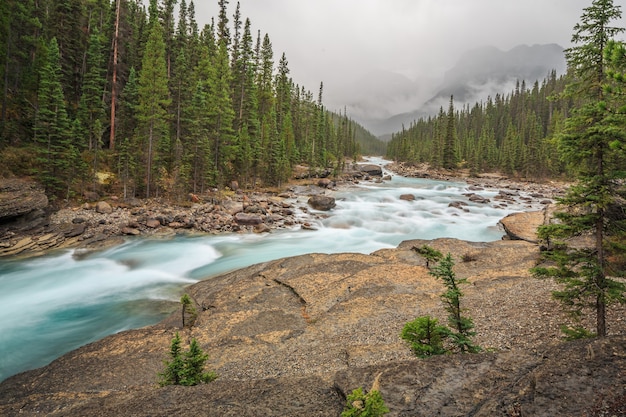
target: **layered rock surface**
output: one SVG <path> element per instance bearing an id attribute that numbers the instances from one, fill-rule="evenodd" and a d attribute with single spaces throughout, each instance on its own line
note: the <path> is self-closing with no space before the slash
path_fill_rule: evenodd
<path id="1" fill-rule="evenodd" d="M 30 415 L 159 416 L 164 415 L 269 416 L 339 416 L 347 393 L 360 386 L 368 388 L 379 374 L 380 389 L 392 416 L 427 415 L 456 416 L 531 415 L 535 416 L 582 415 L 588 410 L 605 407 L 620 399 L 626 382 L 626 322 L 611 316 L 609 333 L 621 335 L 603 340 L 565 344 L 559 341 L 559 326 L 564 320 L 549 292 L 556 287 L 550 282 L 531 278 L 527 270 L 537 262 L 538 247 L 528 242 L 508 240 L 489 243 L 472 243 L 451 239 L 429 241 L 405 241 L 395 249 L 380 250 L 372 254 L 311 254 L 255 265 L 195 284 L 188 289 L 200 313 L 193 327 L 181 330 L 180 311 L 158 325 L 113 335 L 65 355 L 46 367 L 18 375 L 0 384 L 0 415 Z M 440 299 L 444 287 L 428 273 L 424 261 L 411 248 L 427 244 L 454 257 L 456 274 L 469 280 L 462 303 L 476 324 L 476 342 L 490 353 L 436 357 L 426 360 L 416 359 L 399 336 L 403 324 L 417 316 L 431 314 L 446 322 Z M 193 387 L 158 387 L 157 382 L 173 336 L 178 330 L 186 342 L 195 337 L 210 356 L 208 366 L 221 376 L 214 383 Z"/>

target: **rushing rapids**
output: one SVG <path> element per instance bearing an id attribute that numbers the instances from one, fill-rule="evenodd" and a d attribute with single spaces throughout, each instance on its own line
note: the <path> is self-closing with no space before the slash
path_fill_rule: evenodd
<path id="1" fill-rule="evenodd" d="M 269 260 L 309 253 L 370 252 L 387 247 L 394 247 L 404 240 L 452 237 L 470 241 L 491 241 L 500 239 L 504 233 L 498 226 L 498 220 L 511 213 L 539 208 L 539 202 L 532 206 L 527 199 L 503 205 L 491 201 L 499 190 L 489 189 L 478 191 L 483 201 L 473 202 L 466 183 L 395 177 L 381 183 L 368 183 L 332 192 L 338 204 L 331 212 L 320 212 L 310 209 L 299 214 L 311 224 L 311 230 L 294 229 L 277 231 L 267 234 L 239 234 L 181 237 L 166 239 L 131 239 L 116 247 L 86 254 L 71 250 L 58 251 L 26 260 L 0 259 L 0 330 L 4 336 L 0 339 L 0 381 L 21 371 L 44 365 L 60 355 L 82 345 L 120 331 L 156 323 L 171 312 L 185 286 L 230 270 Z"/>

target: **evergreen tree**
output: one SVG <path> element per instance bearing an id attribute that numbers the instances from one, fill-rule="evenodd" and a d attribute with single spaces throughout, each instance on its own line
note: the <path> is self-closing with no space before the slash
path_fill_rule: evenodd
<path id="1" fill-rule="evenodd" d="M 77 143 L 76 146 L 81 150 L 90 149 L 93 153 L 93 177 L 95 182 L 95 175 L 99 170 L 99 155 L 102 145 L 101 141 L 103 133 L 103 127 L 105 112 L 104 103 L 102 99 L 105 84 L 105 80 L 102 72 L 103 68 L 101 50 L 100 37 L 98 31 L 94 29 L 94 33 L 90 36 L 89 45 L 86 62 L 87 68 L 82 87 L 82 92 L 78 114 L 78 119 L 82 134 L 74 137 L 87 139 L 87 143 Z"/>
<path id="2" fill-rule="evenodd" d="M 229 58 L 229 47 L 230 41 L 225 8 L 228 2 L 224 0 L 220 0 L 220 18 L 218 22 L 218 37 L 217 52 L 214 63 L 215 71 L 215 78 L 212 87 L 213 127 L 210 133 L 214 143 L 214 163 L 218 177 L 216 179 L 217 184 L 226 184 L 233 175 L 231 169 L 234 156 L 233 143 L 234 139 L 233 131 L 234 114 L 231 91 L 231 81 L 232 77 Z"/>
<path id="3" fill-rule="evenodd" d="M 177 332 L 171 342 L 170 350 L 169 354 L 172 360 L 168 361 L 165 361 L 166 368 L 163 372 L 159 374 L 159 383 L 161 386 L 172 385 L 180 385 L 183 376 L 185 365 L 183 357 L 183 353 L 181 347 L 181 340 L 179 334 Z"/>
<path id="4" fill-rule="evenodd" d="M 40 36 L 41 26 L 36 7 L 33 0 L 7 0 L 0 3 L 0 59 L 0 82 L 1 90 L 0 119 L 0 146 L 9 143 L 18 144 L 20 137 L 31 137 L 32 132 L 28 130 L 32 122 L 18 119 L 17 115 L 23 115 L 34 116 L 31 103 L 35 101 L 36 85 L 38 72 L 37 65 L 38 50 L 41 41 Z"/>
<path id="5" fill-rule="evenodd" d="M 145 194 L 148 199 L 151 195 L 151 188 L 153 184 L 155 172 L 159 172 L 159 168 L 167 168 L 169 143 L 168 120 L 168 108 L 171 102 L 167 86 L 167 72 L 165 54 L 165 45 L 163 40 L 161 24 L 154 18 L 142 63 L 142 70 L 139 76 L 138 94 L 139 102 L 137 113 L 139 123 L 138 134 L 144 151 L 145 175 Z"/>
<path id="6" fill-rule="evenodd" d="M 178 331 L 172 340 L 169 354 L 172 360 L 164 361 L 166 368 L 162 373 L 158 373 L 160 386 L 175 385 L 192 386 L 204 383 L 208 383 L 216 379 L 217 375 L 213 371 L 205 372 L 204 369 L 205 364 L 208 359 L 208 355 L 202 351 L 195 338 L 191 340 L 189 351 L 183 352 L 181 346 L 181 340 Z"/>
<path id="7" fill-rule="evenodd" d="M 52 38 L 48 46 L 47 57 L 42 68 L 38 93 L 38 109 L 35 124 L 35 139 L 40 146 L 39 149 L 37 175 L 49 194 L 56 194 L 68 190 L 71 179 L 67 176 L 72 163 L 70 159 L 71 143 L 71 128 L 67 114 L 61 83 L 61 73 L 59 51 L 56 38 Z"/>
<path id="8" fill-rule="evenodd" d="M 442 163 L 444 168 L 448 169 L 452 169 L 456 168 L 458 160 L 456 151 L 457 139 L 455 121 L 455 114 L 454 109 L 453 98 L 451 95 L 447 116 L 447 120 L 445 134 L 445 138 L 443 146 L 443 159 Z"/>
<path id="9" fill-rule="evenodd" d="M 133 186 L 131 190 L 128 189 L 130 184 L 135 184 L 140 176 L 137 172 L 139 148 L 136 135 L 138 122 L 137 123 L 138 93 L 138 86 L 136 73 L 134 67 L 130 71 L 129 77 L 120 98 L 120 117 L 118 146 L 116 149 L 117 153 L 118 175 L 122 182 L 124 199 L 130 196 L 135 196 L 135 187 Z"/>
<path id="10" fill-rule="evenodd" d="M 83 29 L 86 18 L 83 0 L 61 0 L 49 2 L 50 12 L 47 28 L 48 36 L 56 38 L 59 49 L 61 72 L 61 81 L 72 115 L 78 106 L 80 98 L 83 70 L 83 57 L 87 42 L 87 35 Z"/>
<path id="11" fill-rule="evenodd" d="M 453 270 L 454 263 L 451 255 L 449 252 L 433 269 L 430 274 L 442 280 L 447 289 L 441 297 L 444 303 L 444 307 L 448 314 L 448 324 L 451 330 L 447 336 L 450 338 L 454 346 L 462 353 L 476 353 L 480 351 L 480 348 L 472 343 L 471 337 L 475 335 L 473 322 L 471 318 L 463 316 L 460 301 L 463 294 L 459 286 L 468 282 L 463 278 L 457 278 Z"/>
<path id="12" fill-rule="evenodd" d="M 197 385 L 201 383 L 209 383 L 217 378 L 217 374 L 213 371 L 205 372 L 204 370 L 205 364 L 209 357 L 208 354 L 204 353 L 199 346 L 195 338 L 191 340 L 189 349 L 184 356 L 184 367 L 181 380 L 181 385 L 190 386 Z"/>
<path id="13" fill-rule="evenodd" d="M 622 147 L 626 141 L 624 118 L 616 106 L 623 107 L 623 100 L 614 98 L 610 88 L 612 81 L 607 73 L 606 48 L 612 38 L 625 29 L 611 26 L 611 22 L 621 17 L 621 9 L 610 0 L 594 0 L 591 6 L 585 9 L 580 22 L 574 28 L 572 42 L 576 45 L 566 51 L 567 60 L 574 77 L 568 86 L 568 93 L 582 104 L 566 122 L 564 130 L 560 136 L 559 146 L 563 157 L 577 173 L 577 183 L 568 189 L 566 196 L 558 200 L 562 211 L 554 215 L 560 222 L 541 227 L 539 235 L 551 243 L 550 250 L 545 253 L 545 257 L 555 262 L 557 266 L 534 269 L 537 275 L 554 277 L 564 285 L 564 290 L 555 292 L 554 296 L 570 308 L 576 316 L 580 316 L 585 308 L 592 307 L 595 311 L 597 337 L 606 336 L 606 307 L 613 302 L 626 302 L 625 285 L 610 278 L 612 270 L 609 257 L 615 248 L 616 238 L 623 240 L 624 220 L 613 215 L 614 208 L 619 207 L 626 173 L 622 170 L 625 162 L 623 153 L 614 151 Z M 590 246 L 581 248 L 568 246 L 566 239 L 587 234 L 593 236 L 594 243 Z"/>

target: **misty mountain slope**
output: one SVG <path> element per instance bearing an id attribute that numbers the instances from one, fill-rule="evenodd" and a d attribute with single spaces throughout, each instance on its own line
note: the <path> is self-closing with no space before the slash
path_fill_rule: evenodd
<path id="1" fill-rule="evenodd" d="M 413 111 L 400 113 L 383 120 L 359 120 L 375 134 L 382 135 L 400 131 L 403 125 L 408 128 L 414 120 L 431 115 L 436 115 L 440 107 L 447 108 L 451 96 L 454 96 L 455 107 L 459 107 L 466 103 L 473 104 L 496 94 L 507 94 L 513 90 L 517 81 L 525 80 L 529 88 L 537 79 L 540 83 L 554 69 L 558 75 L 566 72 L 566 62 L 563 48 L 556 44 L 546 44 L 544 45 L 520 45 L 506 52 L 494 47 L 484 47 L 472 50 L 464 54 L 454 66 L 445 73 L 442 83 L 434 89 L 435 93 L 424 103 Z"/>
<path id="2" fill-rule="evenodd" d="M 531 84 L 538 80 L 542 80 L 554 69 L 559 74 L 565 73 L 566 65 L 563 48 L 555 44 L 529 46 L 520 45 L 506 52 L 493 47 L 484 47 L 469 52 L 463 55 L 456 65 L 445 74 L 443 83 L 436 95 L 426 103 L 438 102 L 441 97 L 448 100 L 451 95 L 460 103 L 474 102 L 499 93 L 506 93 L 510 90 L 502 89 L 518 81 L 525 80 L 527 84 Z"/>

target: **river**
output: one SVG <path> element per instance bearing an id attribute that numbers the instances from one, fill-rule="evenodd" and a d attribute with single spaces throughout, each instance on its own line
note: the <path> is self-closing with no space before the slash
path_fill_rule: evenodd
<path id="1" fill-rule="evenodd" d="M 45 365 L 68 351 L 116 332 L 157 323 L 171 313 L 185 286 L 230 270 L 265 261 L 308 253 L 371 252 L 383 248 L 395 247 L 404 240 L 451 237 L 472 241 L 491 241 L 501 239 L 503 232 L 496 223 L 507 214 L 529 208 L 511 205 L 504 209 L 488 204 L 474 204 L 462 193 L 467 193 L 467 185 L 462 182 L 438 181 L 395 176 L 381 184 L 363 183 L 357 187 L 335 192 L 337 207 L 328 213 L 310 212 L 315 230 L 282 230 L 260 235 L 256 234 L 213 235 L 164 239 L 133 238 L 113 248 L 86 254 L 73 250 L 57 251 L 31 259 L 0 259 L 0 381 L 19 372 Z M 465 201 L 470 212 L 464 212 L 447 206 L 452 201 Z M 484 190 L 479 194 L 490 199 L 498 190 Z M 415 201 L 400 200 L 402 193 L 415 195 Z"/>

